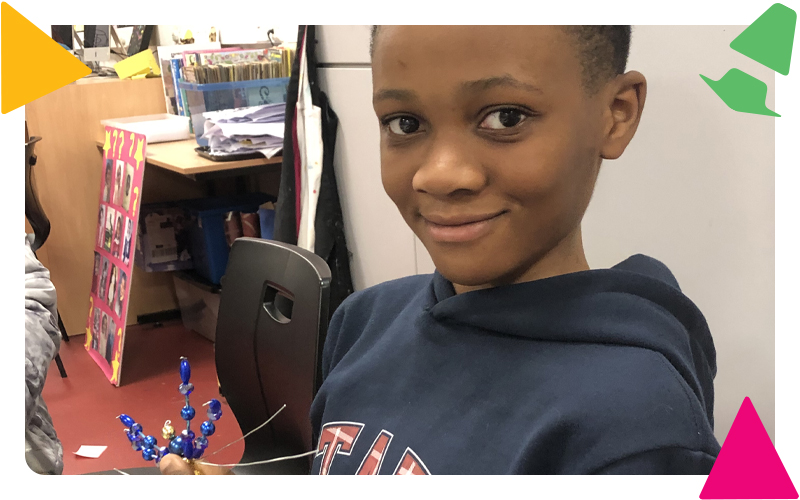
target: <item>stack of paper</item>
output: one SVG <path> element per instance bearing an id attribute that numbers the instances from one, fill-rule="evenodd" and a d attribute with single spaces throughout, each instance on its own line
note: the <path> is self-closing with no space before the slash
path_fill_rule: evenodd
<path id="1" fill-rule="evenodd" d="M 211 152 L 216 155 L 230 155 L 255 152 L 259 152 L 269 159 L 282 150 L 284 133 L 285 102 L 260 106 L 203 113 L 205 120 L 203 138 L 208 139 Z"/>

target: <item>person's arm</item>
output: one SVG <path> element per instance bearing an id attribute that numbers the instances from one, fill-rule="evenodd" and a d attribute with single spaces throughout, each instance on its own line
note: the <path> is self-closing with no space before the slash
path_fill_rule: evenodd
<path id="1" fill-rule="evenodd" d="M 35 413 L 37 398 L 41 395 L 46 378 L 48 369 L 57 352 L 57 347 L 47 334 L 45 324 L 50 314 L 46 309 L 36 306 L 26 299 L 26 314 L 25 318 L 26 336 L 25 349 L 26 353 L 25 362 L 25 380 L 26 384 L 25 415 L 26 428 L 30 423 Z"/>
<path id="2" fill-rule="evenodd" d="M 30 423 L 35 411 L 36 401 L 41 394 L 50 364 L 58 352 L 60 345 L 60 333 L 57 322 L 56 295 L 55 288 L 50 280 L 49 271 L 36 259 L 31 250 L 29 241 L 26 237 L 25 272 L 25 301 L 26 313 L 25 317 L 26 385 L 26 426 Z"/>
<path id="3" fill-rule="evenodd" d="M 61 474 L 63 470 L 63 448 L 58 438 L 48 411 L 41 396 L 46 379 L 48 369 L 60 346 L 60 331 L 57 324 L 56 293 L 47 270 L 35 257 L 30 248 L 30 240 L 26 235 L 25 274 L 25 382 L 26 389 L 25 412 L 25 450 L 26 462 L 30 469 L 40 474 Z"/>

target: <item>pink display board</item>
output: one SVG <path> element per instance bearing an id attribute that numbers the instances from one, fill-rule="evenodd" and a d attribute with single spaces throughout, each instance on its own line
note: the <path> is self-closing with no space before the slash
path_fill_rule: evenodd
<path id="1" fill-rule="evenodd" d="M 89 313 L 87 320 L 85 348 L 112 384 L 119 386 L 127 315 L 137 231 L 139 209 L 145 162 L 146 140 L 144 135 L 106 126 L 104 145 L 97 232 L 95 238 L 94 261 Z"/>

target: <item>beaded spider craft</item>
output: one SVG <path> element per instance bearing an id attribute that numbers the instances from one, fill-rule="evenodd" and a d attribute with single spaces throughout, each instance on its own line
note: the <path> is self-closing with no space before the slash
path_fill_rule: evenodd
<path id="1" fill-rule="evenodd" d="M 186 423 L 186 429 L 176 434 L 170 420 L 166 421 L 162 430 L 162 437 L 169 442 L 167 446 L 159 447 L 156 438 L 151 435 L 144 435 L 142 426 L 125 413 L 117 416 L 126 427 L 125 432 L 134 450 L 142 452 L 142 457 L 147 461 L 154 461 L 157 465 L 165 455 L 171 453 L 180 456 L 194 467 L 194 461 L 201 458 L 208 445 L 208 437 L 214 434 L 215 430 L 214 422 L 220 419 L 222 414 L 221 403 L 216 399 L 212 399 L 202 406 L 208 406 L 207 415 L 208 419 L 201 424 L 200 429 L 201 435 L 196 437 L 191 428 L 191 421 L 195 416 L 195 410 L 190 404 L 189 396 L 195 387 L 190 383 L 191 369 L 187 358 L 181 356 L 180 365 L 180 375 L 182 382 L 178 388 L 179 392 L 185 397 L 185 405 L 181 410 L 181 417 Z"/>

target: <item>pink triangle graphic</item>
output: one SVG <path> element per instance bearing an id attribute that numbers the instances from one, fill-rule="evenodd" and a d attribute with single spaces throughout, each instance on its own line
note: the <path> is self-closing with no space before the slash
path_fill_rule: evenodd
<path id="1" fill-rule="evenodd" d="M 732 500 L 745 499 L 798 499 L 798 494 L 749 397 L 746 397 L 741 406 L 700 495 L 699 499 L 728 499 Z"/>

